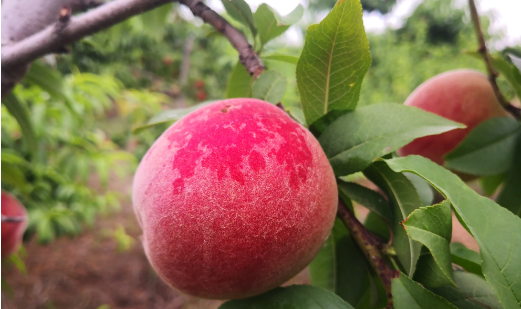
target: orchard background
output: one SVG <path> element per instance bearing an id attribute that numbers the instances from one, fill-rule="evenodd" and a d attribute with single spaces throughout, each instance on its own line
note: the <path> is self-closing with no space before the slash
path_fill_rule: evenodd
<path id="1" fill-rule="evenodd" d="M 492 14 L 480 11 L 481 26 L 475 28 L 476 16 L 469 7 L 446 0 L 426 0 L 419 4 L 399 29 L 388 28 L 380 34 L 364 32 L 361 13 L 379 12 L 385 16 L 397 6 L 394 0 L 305 1 L 284 17 L 265 4 L 251 7 L 243 0 L 222 0 L 226 10 L 219 15 L 194 1 L 144 1 L 116 0 L 105 3 L 93 0 L 35 2 L 11 0 L 2 4 L 2 189 L 15 195 L 29 212 L 21 250 L 2 261 L 2 307 L 15 308 L 218 308 L 223 302 L 196 298 L 174 291 L 160 280 L 146 259 L 139 237 L 142 232 L 134 217 L 131 200 L 132 179 L 137 165 L 155 140 L 175 121 L 212 101 L 228 98 L 250 97 L 281 105 L 294 119 L 307 127 L 319 139 L 327 154 L 338 151 L 349 153 L 353 145 L 338 143 L 346 138 L 379 146 L 377 139 L 402 126 L 406 132 L 383 153 L 364 152 L 356 163 L 342 158 L 330 161 L 338 177 L 340 197 L 370 233 L 387 243 L 390 236 L 385 222 L 388 213 L 402 212 L 401 222 L 419 207 L 442 203 L 433 208 L 422 208 L 408 224 L 421 232 L 395 235 L 387 247 L 379 248 L 389 269 L 403 271 L 400 277 L 393 276 L 395 308 L 487 308 L 519 308 L 520 304 L 521 238 L 521 168 L 519 150 L 521 138 L 519 121 L 483 122 L 463 151 L 453 153 L 447 164 L 454 172 L 476 175 L 464 185 L 449 173 L 423 161 L 397 161 L 395 151 L 417 137 L 444 132 L 459 125 L 412 113 L 399 108 L 416 87 L 437 74 L 460 68 L 475 69 L 491 77 L 505 109 L 519 120 L 519 98 L 521 94 L 520 45 L 499 48 L 479 41 L 496 42 L 504 39 L 500 33 L 488 34 Z M 331 235 L 316 259 L 288 284 L 309 284 L 301 290 L 277 290 L 281 295 L 264 294 L 246 304 L 229 302 L 222 308 L 283 308 L 264 303 L 278 297 L 298 308 L 305 308 L 305 295 L 330 308 L 382 308 L 387 306 L 385 275 L 374 270 L 346 228 L 337 219 Z M 314 99 L 320 90 L 312 87 L 323 77 L 310 75 L 309 67 L 333 27 L 348 29 L 348 42 L 340 42 L 350 55 L 343 61 L 326 61 L 326 68 L 341 72 L 343 83 L 350 87 L 330 94 L 331 105 Z M 421 223 L 450 209 L 450 203 L 466 226 L 462 226 L 454 213 L 428 228 Z M 290 27 L 306 39 L 302 46 L 289 43 L 286 33 Z M 424 234 L 451 235 L 453 244 L 426 240 Z M 412 249 L 401 253 L 393 242 L 406 242 Z M 345 123 L 361 123 L 360 127 L 342 127 L 336 120 L 343 118 Z M 496 224 L 484 231 L 474 224 Z M 405 185 L 382 181 L 389 177 Z M 493 260 L 502 265 L 497 269 L 489 265 Z M 355 134 L 361 128 L 369 134 Z M 423 285 L 416 285 L 407 275 Z"/>

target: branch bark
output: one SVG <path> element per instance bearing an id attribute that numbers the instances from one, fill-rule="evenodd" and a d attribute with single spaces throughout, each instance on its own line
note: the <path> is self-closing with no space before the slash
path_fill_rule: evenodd
<path id="1" fill-rule="evenodd" d="M 485 63 L 487 70 L 488 74 L 488 78 L 491 84 L 497 99 L 503 107 L 517 119 L 520 119 L 521 115 L 521 109 L 514 106 L 508 102 L 502 94 L 497 84 L 497 77 L 499 74 L 495 69 L 493 65 L 491 57 L 487 50 L 486 43 L 482 29 L 480 23 L 479 17 L 474 0 L 469 0 L 469 6 L 470 8 L 472 21 L 476 32 L 479 46 L 478 51 L 482 57 Z"/>
<path id="2" fill-rule="evenodd" d="M 200 17 L 205 22 L 211 25 L 225 36 L 239 53 L 239 61 L 245 66 L 249 73 L 251 75 L 255 78 L 264 71 L 264 65 L 247 40 L 241 32 L 232 26 L 222 17 L 199 0 L 179 0 L 179 2 L 187 6 L 192 12 L 196 16 Z"/>
<path id="3" fill-rule="evenodd" d="M 395 270 L 391 270 L 384 259 L 380 251 L 383 246 L 381 242 L 358 221 L 354 215 L 339 197 L 338 211 L 337 214 L 349 231 L 351 235 L 362 251 L 363 251 L 371 265 L 382 282 L 388 299 L 388 304 L 387 308 L 392 308 L 393 306 L 391 286 L 391 279 L 398 277 L 399 272 Z"/>
<path id="4" fill-rule="evenodd" d="M 51 1 L 54 5 L 51 9 L 56 12 L 47 12 L 45 20 L 32 26 L 29 32 L 16 28 L 16 23 L 10 22 L 14 19 L 6 12 L 10 9 L 18 14 L 17 16 L 23 16 L 24 10 L 28 7 L 27 2 L 23 8 L 14 0 L 6 2 L 11 6 L 2 8 L 2 22 L 7 19 L 12 32 L 6 31 L 6 40 L 2 31 L 3 47 L 1 58 L 2 70 L 2 97 L 10 92 L 16 83 L 20 81 L 26 73 L 29 63 L 44 55 L 58 51 L 65 45 L 72 43 L 84 37 L 105 29 L 126 19 L 157 7 L 174 0 L 116 0 L 109 2 L 78 16 L 70 16 L 70 8 L 78 2 L 90 6 L 96 6 L 100 2 L 92 0 L 78 0 L 70 2 L 66 0 L 59 0 Z M 264 65 L 243 34 L 232 26 L 222 17 L 199 0 L 179 0 L 179 2 L 189 7 L 195 16 L 199 17 L 222 33 L 239 53 L 240 62 L 244 65 L 250 74 L 256 77 L 264 71 Z M 49 22 L 49 16 L 54 16 L 54 22 Z M 44 29 L 38 32 L 34 29 L 39 26 Z M 62 6 L 57 10 L 57 4 Z"/>
<path id="5" fill-rule="evenodd" d="M 171 2 L 171 0 L 116 0 L 107 3 L 83 14 L 76 17 L 71 17 L 67 26 L 57 31 L 55 25 L 48 26 L 43 30 L 24 39 L 12 45 L 5 46 L 1 57 L 3 69 L 32 62 L 38 58 L 54 51 L 58 49 L 62 46 L 76 41 L 86 36 L 107 28 L 135 15 L 145 12 L 166 3 Z"/>

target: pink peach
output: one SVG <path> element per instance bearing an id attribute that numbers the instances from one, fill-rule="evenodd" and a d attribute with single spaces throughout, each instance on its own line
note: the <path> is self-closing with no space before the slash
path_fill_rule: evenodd
<path id="1" fill-rule="evenodd" d="M 21 244 L 23 235 L 27 226 L 27 213 L 23 205 L 11 194 L 2 190 L 1 193 L 1 211 L 2 217 L 9 218 L 20 218 L 25 220 L 14 222 L 5 221 L 1 223 L 1 255 L 2 259 L 7 257 L 16 252 L 19 248 Z"/>
<path id="2" fill-rule="evenodd" d="M 428 136 L 419 138 L 398 150 L 398 154 L 402 156 L 413 154 L 423 156 L 441 165 L 445 164 L 443 156 L 455 148 L 476 125 L 490 118 L 506 116 L 510 116 L 500 105 L 486 76 L 476 71 L 463 69 L 445 72 L 426 81 L 413 91 L 404 104 L 416 107 L 443 117 L 466 125 L 466 129 L 458 129 L 437 135 Z"/>
<path id="3" fill-rule="evenodd" d="M 162 279 L 176 289 L 198 297 L 221 299 L 243 298 L 259 294 L 278 286 L 302 270 L 318 252 L 329 234 L 334 221 L 338 201 L 335 177 L 328 161 L 318 142 L 311 133 L 274 105 L 256 99 L 232 99 L 216 102 L 196 110 L 173 125 L 154 143 L 138 167 L 133 184 L 133 203 L 136 215 L 143 230 L 143 244 L 149 260 Z"/>

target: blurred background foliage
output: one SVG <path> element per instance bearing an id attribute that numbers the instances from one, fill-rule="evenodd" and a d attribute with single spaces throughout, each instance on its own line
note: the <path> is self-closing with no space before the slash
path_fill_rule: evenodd
<path id="1" fill-rule="evenodd" d="M 196 20 L 185 20 L 176 5 L 171 4 L 130 19 L 116 26 L 68 46 L 69 54 L 46 57 L 34 64 L 26 78 L 3 103 L 2 108 L 2 188 L 15 194 L 28 209 L 30 221 L 27 237 L 34 235 L 42 242 L 48 242 L 61 235 L 78 234 L 84 224 L 93 224 L 96 214 L 118 210 L 120 196 L 108 189 L 108 184 L 120 177 L 131 177 L 139 161 L 153 142 L 170 125 L 168 121 L 133 135 L 133 129 L 145 126 L 152 117 L 168 110 L 188 107 L 201 102 L 225 98 L 228 80 L 237 61 L 237 54 L 228 41 L 210 27 Z M 388 29 L 380 34 L 368 33 L 372 63 L 362 87 L 360 105 L 387 102 L 402 103 L 419 84 L 438 73 L 457 68 L 471 68 L 484 71 L 483 62 L 461 52 L 476 49 L 477 45 L 470 19 L 464 9 L 455 7 L 450 0 L 425 0 L 399 29 Z M 299 56 L 302 46 L 289 45 L 282 36 L 264 45 L 260 53 L 268 69 L 274 69 L 288 81 L 282 103 L 287 107 L 299 107 L 295 76 L 295 63 L 274 59 L 273 55 Z M 295 25 L 304 33 L 309 23 L 313 23 L 331 9 L 336 0 L 309 0 L 306 15 L 311 17 Z M 363 9 L 386 14 L 394 7 L 395 1 L 362 0 Z M 254 45 L 258 47 L 247 27 L 223 15 L 247 35 Z M 500 84 L 509 99 L 514 93 L 501 78 Z M 501 53 L 509 52 L 521 56 L 519 48 L 509 48 Z M 489 23 L 485 16 L 483 23 L 485 30 Z M 18 123 L 29 123 L 23 130 Z"/>

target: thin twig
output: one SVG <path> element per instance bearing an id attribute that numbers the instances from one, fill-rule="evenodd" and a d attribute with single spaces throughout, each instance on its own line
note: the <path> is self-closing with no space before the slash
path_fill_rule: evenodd
<path id="1" fill-rule="evenodd" d="M 339 197 L 338 212 L 337 214 L 349 231 L 355 241 L 363 252 L 382 282 L 388 299 L 388 304 L 387 308 L 392 308 L 393 305 L 391 287 L 391 279 L 398 277 L 399 271 L 391 270 L 382 256 L 380 249 L 382 245 L 380 241 L 360 223 L 349 209 Z"/>
<path id="2" fill-rule="evenodd" d="M 244 35 L 238 30 L 231 25 L 222 17 L 199 0 L 179 0 L 179 2 L 189 7 L 193 14 L 203 19 L 203 21 L 211 25 L 225 36 L 239 53 L 239 61 L 245 66 L 249 73 L 251 75 L 255 78 L 259 76 L 264 70 L 264 65 Z"/>
<path id="3" fill-rule="evenodd" d="M 488 74 L 488 78 L 491 84 L 494 91 L 496 97 L 502 106 L 517 119 L 520 119 L 521 115 L 521 109 L 518 108 L 509 103 L 501 93 L 496 80 L 499 73 L 495 69 L 493 65 L 491 57 L 487 49 L 485 40 L 483 32 L 481 28 L 479 17 L 474 0 L 469 0 L 469 4 L 471 15 L 472 20 L 477 36 L 479 46 L 478 51 L 482 57 L 485 63 L 487 70 Z"/>

